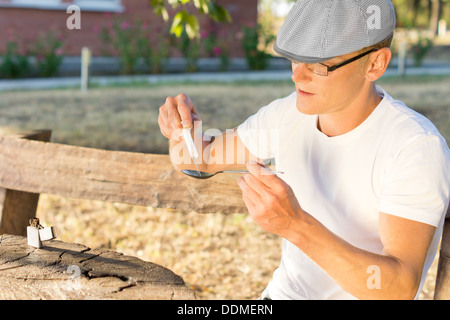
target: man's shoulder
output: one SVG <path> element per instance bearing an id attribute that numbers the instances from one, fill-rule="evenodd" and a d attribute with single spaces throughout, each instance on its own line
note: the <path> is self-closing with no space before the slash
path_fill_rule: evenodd
<path id="1" fill-rule="evenodd" d="M 432 135 L 441 136 L 435 125 L 424 115 L 408 106 L 403 102 L 394 98 L 384 91 L 385 96 L 382 102 L 384 105 L 384 114 L 382 118 L 385 123 L 385 127 L 388 127 L 391 134 L 411 136 L 419 135 L 420 136 L 425 135 L 427 136 Z"/>
<path id="2" fill-rule="evenodd" d="M 433 145 L 437 148 L 433 148 L 436 152 L 443 153 L 448 156 L 448 148 L 445 139 L 433 123 L 425 116 L 409 107 L 401 101 L 393 98 L 385 93 L 384 106 L 384 113 L 381 118 L 384 123 L 380 123 L 379 129 L 384 133 L 385 141 L 395 153 L 416 148 L 421 145 L 423 147 Z"/>

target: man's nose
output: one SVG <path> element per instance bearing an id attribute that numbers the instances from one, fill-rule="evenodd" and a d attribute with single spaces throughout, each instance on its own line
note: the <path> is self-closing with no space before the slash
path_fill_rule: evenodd
<path id="1" fill-rule="evenodd" d="M 311 80 L 311 76 L 309 74 L 310 71 L 307 69 L 306 64 L 302 63 L 297 63 L 292 65 L 292 72 L 293 70 L 292 77 L 291 77 L 293 82 L 296 83 L 304 81 L 309 81 Z"/>

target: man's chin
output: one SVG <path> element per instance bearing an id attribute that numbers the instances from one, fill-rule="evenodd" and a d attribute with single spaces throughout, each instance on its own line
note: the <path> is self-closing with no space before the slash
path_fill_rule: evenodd
<path id="1" fill-rule="evenodd" d="M 298 111 L 304 114 L 309 115 L 316 115 L 317 113 L 317 109 L 305 103 L 300 101 L 297 98 L 297 102 L 296 106 Z"/>

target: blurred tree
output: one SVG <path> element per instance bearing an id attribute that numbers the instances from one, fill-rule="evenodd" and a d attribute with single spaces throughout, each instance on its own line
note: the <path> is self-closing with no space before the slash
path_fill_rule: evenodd
<path id="1" fill-rule="evenodd" d="M 440 0 L 428 0 L 430 9 L 429 10 L 429 25 L 430 31 L 434 34 L 432 35 L 436 35 L 438 31 L 439 20 L 441 19 L 443 11 L 444 3 L 448 1 Z"/>
<path id="2" fill-rule="evenodd" d="M 396 10 L 398 25 L 400 27 L 417 28 L 427 28 L 434 34 L 436 34 L 438 29 L 439 20 L 444 19 L 450 24 L 450 17 L 448 5 L 450 0 L 391 0 Z M 271 7 L 275 14 L 277 14 L 280 8 L 290 7 L 297 0 L 260 0 L 260 2 L 265 4 L 266 7 Z"/>
<path id="3" fill-rule="evenodd" d="M 446 8 L 449 0 L 391 0 L 394 6 L 397 14 L 398 26 L 403 27 L 412 27 L 427 28 L 435 34 L 437 33 L 439 20 L 442 19 L 447 19 L 448 23 L 448 16 L 445 16 Z"/>
<path id="4" fill-rule="evenodd" d="M 413 3 L 413 18 L 412 23 L 413 25 L 417 25 L 417 18 L 419 13 L 421 0 L 414 0 Z"/>
<path id="5" fill-rule="evenodd" d="M 161 16 L 165 21 L 169 21 L 169 16 L 167 6 L 177 9 L 186 5 L 193 4 L 199 14 L 207 15 L 215 21 L 218 22 L 231 22 L 231 17 L 226 9 L 222 6 L 217 5 L 214 0 L 150 0 L 150 3 L 154 10 L 154 12 Z M 170 32 L 178 37 L 182 35 L 183 31 L 185 31 L 189 38 L 194 39 L 195 38 L 199 38 L 200 32 L 199 33 L 200 28 L 197 16 L 188 12 L 185 8 L 177 12 L 173 18 Z"/>

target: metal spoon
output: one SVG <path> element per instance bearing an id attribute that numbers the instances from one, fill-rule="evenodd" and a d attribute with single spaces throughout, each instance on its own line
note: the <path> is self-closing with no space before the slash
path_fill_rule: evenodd
<path id="1" fill-rule="evenodd" d="M 193 170 L 182 170 L 183 173 L 191 177 L 198 179 L 208 179 L 218 174 L 223 173 L 240 173 L 242 174 L 249 173 L 249 171 L 234 171 L 230 170 L 224 171 L 219 171 L 215 173 L 210 173 Z M 283 174 L 283 172 L 274 171 L 271 173 L 278 174 Z"/>

